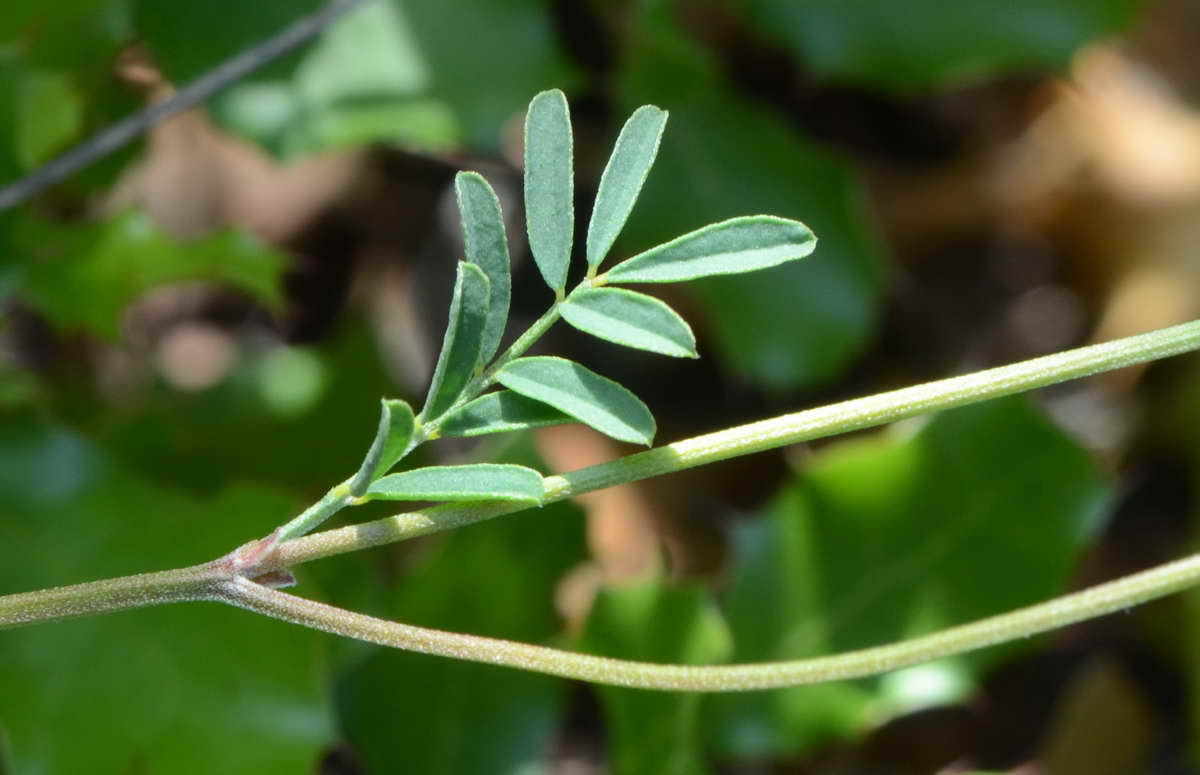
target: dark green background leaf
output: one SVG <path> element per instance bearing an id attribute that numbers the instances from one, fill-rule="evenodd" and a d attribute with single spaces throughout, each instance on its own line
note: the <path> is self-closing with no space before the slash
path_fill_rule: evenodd
<path id="1" fill-rule="evenodd" d="M 284 775 L 313 770 L 321 750 L 334 740 L 333 720 L 326 704 L 322 635 L 216 604 L 190 603 L 0 633 L 0 663 L 4 664 L 0 724 L 9 731 L 16 772 L 167 772 L 179 774 L 252 771 Z M 206 561 L 271 529 L 294 512 L 297 502 L 257 488 L 235 487 L 202 504 L 169 489 L 147 485 L 70 432 L 25 420 L 8 423 L 0 433 L 0 468 L 10 474 L 0 477 L 0 594 Z"/>
<path id="2" fill-rule="evenodd" d="M 558 42 L 548 0 L 506 0 L 500 3 L 480 3 L 473 0 L 445 0 L 433 3 L 416 0 L 390 0 L 399 4 L 412 27 L 417 45 L 430 70 L 431 95 L 449 104 L 470 147 L 481 150 L 499 150 L 505 137 L 503 127 L 522 112 L 531 95 L 550 87 L 567 88 L 573 79 L 572 67 Z"/>
<path id="3" fill-rule="evenodd" d="M 871 2 L 846 3 L 842 0 L 810 0 L 801 4 L 786 0 L 750 0 L 745 4 L 747 16 L 765 35 L 785 43 L 800 60 L 825 76 L 874 84 L 895 89 L 922 89 L 984 78 L 1023 67 L 1064 67 L 1074 51 L 1089 40 L 1111 34 L 1130 22 L 1138 4 L 1133 0 L 1021 0 L 997 4 L 988 0 L 964 0 L 951 4 L 930 0 L 903 3 Z"/>
<path id="4" fill-rule="evenodd" d="M 110 339 L 119 337 L 122 310 L 150 289 L 163 284 L 207 280 L 231 285 L 274 307 L 281 301 L 280 277 L 286 264 L 283 255 L 242 231 L 226 231 L 192 241 L 177 240 L 166 235 L 141 212 L 129 212 L 108 221 L 86 226 L 70 226 L 29 219 L 16 238 L 29 255 L 24 275 L 24 296 L 57 325 L 66 328 L 84 328 Z"/>
<path id="5" fill-rule="evenodd" d="M 186 82 L 213 68 L 245 48 L 273 35 L 303 15 L 321 6 L 320 0 L 273 0 L 269 2 L 244 3 L 239 0 L 209 0 L 204 3 L 176 3 L 157 0 L 133 0 L 133 16 L 138 31 L 150 48 L 155 62 L 162 67 L 169 79 L 178 82 Z M 286 72 L 294 66 L 298 55 L 293 55 L 270 66 L 273 72 Z"/>
<path id="6" fill-rule="evenodd" d="M 660 582 L 648 582 L 636 585 L 601 589 L 594 603 L 579 644 L 583 650 L 603 655 L 643 661 L 683 664 L 717 664 L 728 659 L 732 646 L 728 629 L 710 595 L 702 588 L 668 586 Z M 655 692 L 598 686 L 609 734 L 609 771 L 617 775 L 638 775 L 642 773 L 670 773 L 678 775 L 707 772 L 703 752 L 705 742 L 698 724 L 701 695 L 692 693 Z"/>
<path id="7" fill-rule="evenodd" d="M 42 164 L 76 138 L 83 126 L 83 98 L 67 73 L 56 71 L 31 71 L 18 84 L 17 92 L 16 157 L 27 171 Z"/>
<path id="8" fill-rule="evenodd" d="M 829 448 L 792 481 L 761 520 L 741 526 L 727 608 L 739 662 L 816 656 L 881 644 L 1028 605 L 1061 593 L 1075 561 L 1104 514 L 1109 487 L 1090 457 L 1023 398 L 999 400 L 943 413 L 911 436 L 899 430 Z M 873 695 L 846 687 L 814 691 L 808 687 L 712 700 L 712 737 L 724 752 L 749 755 L 795 750 L 831 734 L 846 733 L 865 721 L 864 708 Z M 965 664 L 978 667 L 994 662 L 1003 651 L 995 649 L 972 654 Z"/>
<path id="9" fill-rule="evenodd" d="M 624 231 L 625 243 L 640 251 L 712 222 L 747 213 L 770 213 L 803 221 L 821 238 L 818 257 L 753 274 L 708 279 L 687 286 L 703 303 L 711 344 L 727 368 L 767 390 L 785 392 L 822 384 L 841 374 L 863 349 L 874 330 L 884 280 L 881 246 L 863 207 L 864 193 L 850 164 L 808 143 L 771 110 L 738 96 L 721 80 L 711 54 L 680 33 L 668 6 L 648 2 L 635 20 L 637 32 L 622 61 L 622 96 L 627 106 L 653 102 L 671 111 L 671 121 L 652 174 Z"/>
<path id="10" fill-rule="evenodd" d="M 378 648 L 360 661 L 338 685 L 338 703 L 345 731 L 371 772 L 403 771 L 433 775 L 488 775 L 499 772 L 536 771 L 559 728 L 567 684 L 562 680 L 508 669 Z M 404 579 L 396 588 L 394 602 L 380 614 L 414 624 L 531 642 L 545 642 L 561 629 L 552 600 L 562 575 L 585 557 L 582 513 L 569 503 L 558 503 L 446 534 L 407 567 Z M 527 465 L 541 465 L 524 445 L 501 459 Z"/>

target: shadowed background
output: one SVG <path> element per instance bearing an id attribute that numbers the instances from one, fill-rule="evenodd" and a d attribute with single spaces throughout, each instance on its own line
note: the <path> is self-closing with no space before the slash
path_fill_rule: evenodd
<path id="1" fill-rule="evenodd" d="M 302 47 L 0 219 L 0 594 L 203 561 L 271 530 L 355 469 L 373 434 L 381 394 L 420 401 L 435 359 L 461 244 L 451 182 L 458 169 L 480 170 L 500 193 L 515 265 L 510 340 L 552 302 L 523 239 L 521 120 L 530 97 L 548 87 L 567 92 L 574 122 L 579 244 L 604 163 L 625 117 L 646 102 L 671 111 L 657 163 L 613 254 L 621 258 L 718 219 L 763 212 L 805 221 L 821 240 L 811 258 L 765 272 L 651 289 L 693 324 L 700 361 L 629 352 L 558 325 L 540 345 L 630 386 L 656 413 L 663 442 L 797 409 L 1149 330 L 1200 315 L 1200 6 L 1191 0 L 1047 0 L 934 2 L 373 0 Z M 1200 421 L 1200 361 L 1186 357 L 882 429 L 729 462 L 432 537 L 301 567 L 299 593 L 401 621 L 640 659 L 705 663 L 795 658 L 883 643 L 1011 609 L 1184 555 L 1194 545 Z M 0 773 L 810 773 L 1186 773 L 1200 771 L 1198 596 L 1183 595 L 1058 633 L 869 680 L 725 697 L 625 691 L 366 647 L 205 603 L 0 633 Z M 17 180 L 114 120 L 146 106 L 319 5 L 313 1 L 9 0 L 0 12 L 0 185 Z M 570 471 L 632 450 L 579 426 L 473 444 L 443 441 L 423 447 L 413 464 L 489 459 Z M 397 511 L 375 504 L 340 516 L 357 522 Z"/>

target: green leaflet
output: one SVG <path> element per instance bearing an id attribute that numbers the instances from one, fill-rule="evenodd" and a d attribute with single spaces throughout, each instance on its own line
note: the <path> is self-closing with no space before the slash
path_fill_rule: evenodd
<path id="1" fill-rule="evenodd" d="M 468 437 L 554 425 L 573 422 L 573 418 L 546 404 L 526 397 L 509 390 L 504 390 L 487 394 L 471 401 L 447 416 L 440 425 L 440 433 L 444 436 Z"/>
<path id="2" fill-rule="evenodd" d="M 496 352 L 506 326 L 511 290 L 510 261 L 503 218 L 498 198 L 486 180 L 476 172 L 459 172 L 455 179 L 455 190 L 462 223 L 466 260 L 482 268 L 490 283 L 490 302 L 479 357 L 480 363 L 487 363 Z"/>
<path id="3" fill-rule="evenodd" d="M 634 283 L 677 282 L 715 275 L 745 273 L 774 266 L 809 255 L 816 246 L 816 236 L 801 222 L 770 216 L 744 216 L 709 225 L 644 252 L 617 265 L 605 275 L 608 283 Z"/>
<path id="4" fill-rule="evenodd" d="M 565 287 L 573 238 L 574 209 L 573 203 L 572 138 L 567 101 L 562 91 L 555 89 L 540 93 L 530 103 L 525 124 L 524 191 L 529 245 L 541 273 L 547 284 L 557 292 Z"/>
<path id="5" fill-rule="evenodd" d="M 381 402 L 381 414 L 377 434 L 350 486 L 350 493 L 358 497 L 365 492 L 369 484 L 392 467 L 406 454 L 415 429 L 414 413 L 406 401 L 395 399 L 386 399 Z"/>
<path id="6" fill-rule="evenodd" d="M 433 376 L 422 415 L 425 420 L 433 420 L 447 410 L 461 394 L 472 376 L 478 362 L 488 315 L 489 281 L 480 268 L 473 264 L 458 261 L 458 272 L 442 348 Z"/>
<path id="7" fill-rule="evenodd" d="M 625 289 L 611 288 L 590 288 L 573 292 L 558 308 L 562 316 L 573 327 L 597 337 L 623 345 L 671 356 L 696 358 L 695 338 L 688 324 L 664 302 L 650 296 Z"/>
<path id="8" fill-rule="evenodd" d="M 587 234 L 587 261 L 589 268 L 595 268 L 602 262 L 624 225 L 636 201 L 656 156 L 668 114 L 654 105 L 644 105 L 634 112 L 622 129 L 601 179 Z"/>
<path id="9" fill-rule="evenodd" d="M 540 503 L 544 495 L 543 479 L 537 471 L 523 466 L 507 464 L 475 464 L 469 465 L 424 467 L 386 476 L 373 483 L 367 491 L 368 497 L 381 500 L 438 501 L 474 501 L 495 500 Z"/>
<path id="10" fill-rule="evenodd" d="M 518 393 L 556 408 L 603 433 L 619 440 L 650 445 L 656 429 L 654 418 L 644 403 L 628 390 L 616 382 L 599 375 L 572 361 L 556 357 L 540 356 L 516 359 L 505 366 L 497 373 L 497 381 Z"/>

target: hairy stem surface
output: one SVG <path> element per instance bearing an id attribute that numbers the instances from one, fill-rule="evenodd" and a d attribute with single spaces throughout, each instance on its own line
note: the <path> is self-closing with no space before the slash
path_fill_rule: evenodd
<path id="1" fill-rule="evenodd" d="M 277 546 L 266 562 L 240 562 L 241 551 L 258 556 L 258 542 L 202 566 L 0 597 L 0 628 L 156 604 L 194 600 L 218 600 L 301 625 L 388 646 L 617 685 L 659 689 L 726 691 L 760 689 L 865 676 L 1032 635 L 1125 608 L 1200 584 L 1200 554 L 1051 601 L 899 643 L 814 659 L 750 665 L 710 666 L 659 665 L 597 657 L 524 644 L 421 628 L 377 619 L 283 593 L 246 577 L 273 578 L 273 572 L 302 562 L 476 522 L 520 510 L 514 506 L 486 503 L 435 508 L 294 539 Z M 546 501 L 556 501 L 601 488 L 676 471 L 732 457 L 881 424 L 935 410 L 959 406 L 1190 351 L 1200 348 L 1200 320 L 1178 326 L 997 368 L 791 414 L 679 442 L 546 480 Z"/>
<path id="2" fill-rule="evenodd" d="M 38 622 L 46 622 L 147 606 L 178 602 L 216 599 L 216 592 L 221 582 L 229 579 L 229 572 L 214 563 L 197 566 L 86 583 L 0 597 L 0 630 Z"/>
<path id="3" fill-rule="evenodd" d="M 965 405 L 1191 351 L 1200 348 L 1200 320 L 1110 342 L 1075 349 L 1027 361 L 785 415 L 681 441 L 545 480 L 545 502 L 549 503 L 607 487 L 674 472 L 738 456 L 879 425 L 933 411 Z M 283 544 L 276 556 L 277 567 L 285 567 L 328 556 L 407 539 L 523 510 L 526 506 L 488 503 L 441 506 L 305 536 Z"/>
<path id="4" fill-rule="evenodd" d="M 865 677 L 1030 636 L 1113 612 L 1194 586 L 1200 579 L 1200 554 L 1047 602 L 893 644 L 817 658 L 753 664 L 706 666 L 658 664 L 600 657 L 522 643 L 442 631 L 382 620 L 267 588 L 240 577 L 222 586 L 221 600 L 272 617 L 335 634 L 400 649 L 510 667 L 598 683 L 648 689 L 715 692 L 756 690 Z"/>

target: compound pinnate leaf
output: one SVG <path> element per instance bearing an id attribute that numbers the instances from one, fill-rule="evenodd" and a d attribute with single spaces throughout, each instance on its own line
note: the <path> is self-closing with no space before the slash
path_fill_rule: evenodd
<path id="1" fill-rule="evenodd" d="M 355 475 L 350 486 L 351 493 L 357 496 L 363 494 L 370 483 L 388 470 L 406 454 L 415 429 L 414 413 L 406 401 L 396 399 L 386 399 L 381 402 L 381 415 L 376 436 L 359 470 Z"/>
<path id="2" fill-rule="evenodd" d="M 386 476 L 373 483 L 367 491 L 368 497 L 381 500 L 432 501 L 475 501 L 492 500 L 540 503 L 544 494 L 543 479 L 537 471 L 523 466 L 504 464 L 474 464 L 468 465 L 424 467 Z"/>
<path id="3" fill-rule="evenodd" d="M 698 357 L 695 348 L 695 338 L 688 324 L 665 303 L 650 296 L 625 289 L 611 288 L 591 288 L 574 292 L 558 307 L 562 317 L 573 327 L 597 337 L 626 346 L 676 357 Z"/>
<path id="4" fill-rule="evenodd" d="M 573 422 L 573 418 L 546 404 L 523 396 L 510 390 L 503 390 L 484 395 L 471 401 L 448 415 L 440 424 L 440 433 L 444 436 L 468 437 L 534 428 Z"/>
<path id="5" fill-rule="evenodd" d="M 422 414 L 425 419 L 434 419 L 447 410 L 461 394 L 473 374 L 478 361 L 488 317 L 489 281 L 481 269 L 473 264 L 460 262 L 450 309 L 448 324 L 442 347 Z"/>
<path id="6" fill-rule="evenodd" d="M 573 203 L 572 137 L 568 106 L 565 95 L 558 89 L 541 92 L 530 103 L 525 124 L 524 189 L 527 226 L 530 248 L 543 278 L 553 290 L 558 291 L 565 287 L 573 238 L 574 213 Z"/>
<path id="7" fill-rule="evenodd" d="M 574 362 L 556 357 L 541 356 L 516 359 L 505 366 L 497 374 L 497 381 L 515 392 L 550 405 L 605 434 L 619 440 L 650 445 L 656 430 L 654 418 L 644 403 L 619 383 L 597 374 Z"/>
<path id="8" fill-rule="evenodd" d="M 480 362 L 487 362 L 497 350 L 506 325 L 511 293 L 510 261 L 503 218 L 498 198 L 488 182 L 476 172 L 459 172 L 455 179 L 455 190 L 462 223 L 466 260 L 482 269 L 490 283 L 490 303 L 479 358 Z"/>
<path id="9" fill-rule="evenodd" d="M 709 225 L 644 252 L 617 265 L 606 274 L 606 281 L 612 283 L 645 283 L 676 282 L 716 275 L 738 274 L 768 268 L 809 255 L 816 246 L 816 238 L 808 227 L 797 221 L 771 216 L 744 216 Z"/>
<path id="10" fill-rule="evenodd" d="M 668 114 L 654 105 L 644 105 L 634 112 L 621 131 L 601 179 L 587 234 L 587 260 L 589 267 L 595 268 L 602 262 L 622 229 L 636 201 L 656 156 Z"/>

